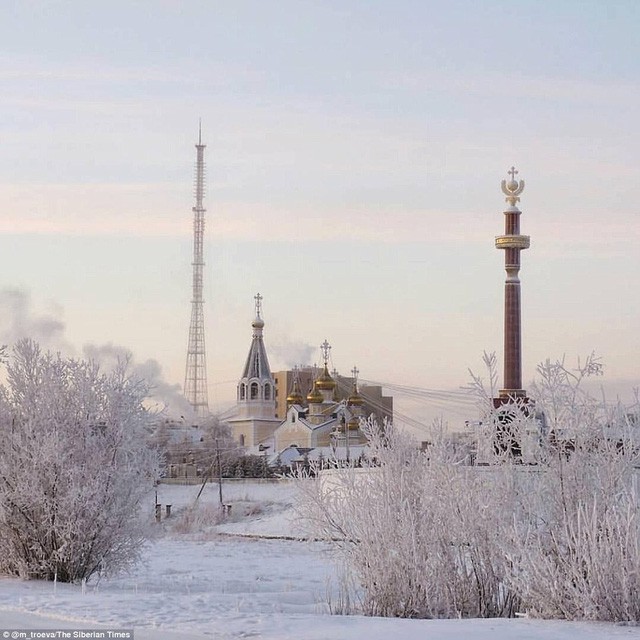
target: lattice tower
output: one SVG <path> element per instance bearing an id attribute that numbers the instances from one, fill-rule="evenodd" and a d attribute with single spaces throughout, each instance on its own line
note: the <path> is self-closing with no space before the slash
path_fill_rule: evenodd
<path id="1" fill-rule="evenodd" d="M 199 132 L 199 139 L 196 145 L 197 155 L 195 171 L 195 205 L 192 209 L 194 216 L 194 224 L 192 306 L 187 355 L 184 390 L 185 397 L 191 405 L 196 416 L 200 418 L 206 417 L 209 413 L 207 383 L 203 298 L 203 273 L 204 269 L 203 244 L 206 210 L 203 206 L 205 183 L 205 173 L 204 152 L 206 145 L 201 143 L 201 126 Z"/>

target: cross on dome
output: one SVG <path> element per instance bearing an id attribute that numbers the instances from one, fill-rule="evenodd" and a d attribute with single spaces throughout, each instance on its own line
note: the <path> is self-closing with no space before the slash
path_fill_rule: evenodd
<path id="1" fill-rule="evenodd" d="M 509 174 L 507 175 L 511 175 L 511 179 L 514 180 L 515 180 L 515 176 L 519 173 L 515 168 L 513 165 L 510 170 L 510 171 L 506 172 Z"/>
<path id="2" fill-rule="evenodd" d="M 322 353 L 325 366 L 327 365 L 329 359 L 329 355 L 331 350 L 331 346 L 326 339 L 325 340 L 320 346 L 321 351 Z"/>
<path id="3" fill-rule="evenodd" d="M 355 365 L 351 371 L 352 375 L 353 373 L 354 383 L 358 383 L 357 382 L 359 371 Z"/>
<path id="4" fill-rule="evenodd" d="M 260 293 L 257 293 L 255 297 L 254 295 L 254 299 L 256 302 L 256 317 L 260 318 L 261 316 L 261 305 L 263 298 Z"/>

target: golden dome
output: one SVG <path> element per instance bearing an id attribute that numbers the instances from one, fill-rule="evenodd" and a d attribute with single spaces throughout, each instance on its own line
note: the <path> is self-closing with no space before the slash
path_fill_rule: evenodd
<path id="1" fill-rule="evenodd" d="M 287 405 L 298 404 L 302 404 L 304 400 L 303 396 L 299 388 L 298 381 L 299 380 L 295 379 L 293 385 L 291 392 L 287 397 Z"/>
<path id="2" fill-rule="evenodd" d="M 313 385 L 312 389 L 307 396 L 307 400 L 309 403 L 316 404 L 322 403 L 324 400 L 323 396 L 319 391 L 317 381 Z"/>
<path id="3" fill-rule="evenodd" d="M 333 379 L 329 373 L 326 363 L 325 364 L 324 369 L 320 376 L 317 378 L 316 383 L 318 390 L 334 390 L 336 386 L 336 383 Z"/>
<path id="4" fill-rule="evenodd" d="M 347 402 L 348 406 L 360 406 L 364 405 L 364 399 L 355 388 L 349 397 L 348 396 Z"/>
<path id="5" fill-rule="evenodd" d="M 349 421 L 347 425 L 349 431 L 354 431 L 359 429 L 359 421 L 358 417 L 354 416 L 349 420 Z"/>

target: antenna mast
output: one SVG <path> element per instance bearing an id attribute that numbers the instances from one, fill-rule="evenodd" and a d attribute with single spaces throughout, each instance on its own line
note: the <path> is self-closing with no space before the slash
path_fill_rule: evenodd
<path id="1" fill-rule="evenodd" d="M 205 183 L 205 175 L 204 152 L 206 145 L 202 144 L 201 127 L 200 122 L 198 143 L 196 145 L 197 155 L 195 173 L 195 205 L 192 209 L 194 217 L 193 274 L 192 295 L 192 310 L 188 344 L 184 390 L 185 397 L 192 407 L 195 415 L 199 418 L 204 418 L 209 414 L 207 384 L 203 301 L 203 273 L 205 264 L 203 257 L 203 244 L 205 221 L 204 215 L 206 210 L 203 206 Z"/>

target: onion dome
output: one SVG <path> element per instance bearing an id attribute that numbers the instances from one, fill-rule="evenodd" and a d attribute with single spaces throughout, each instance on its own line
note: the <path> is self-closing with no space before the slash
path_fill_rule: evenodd
<path id="1" fill-rule="evenodd" d="M 318 388 L 318 381 L 315 381 L 311 391 L 307 396 L 307 401 L 312 404 L 319 404 L 323 402 L 324 398 L 322 394 Z"/>
<path id="2" fill-rule="evenodd" d="M 298 380 L 295 378 L 292 389 L 286 400 L 288 405 L 299 404 L 303 403 L 304 399 L 299 387 Z"/>
<path id="3" fill-rule="evenodd" d="M 329 373 L 326 362 L 324 368 L 324 369 L 320 376 L 317 378 L 316 383 L 318 390 L 324 390 L 331 391 L 335 389 L 336 383 L 333 379 Z"/>
<path id="4" fill-rule="evenodd" d="M 264 324 L 265 324 L 263 320 L 260 316 L 256 316 L 252 323 L 252 327 L 255 329 L 260 329 L 264 328 Z"/>
<path id="5" fill-rule="evenodd" d="M 354 384 L 354 388 L 347 400 L 347 406 L 360 406 L 364 405 L 364 398 L 360 394 Z"/>
<path id="6" fill-rule="evenodd" d="M 352 369 L 353 379 L 353 385 L 351 393 L 347 400 L 347 406 L 352 407 L 361 407 L 365 403 L 364 399 L 360 394 L 358 390 L 358 375 L 359 371 L 356 366 Z"/>

